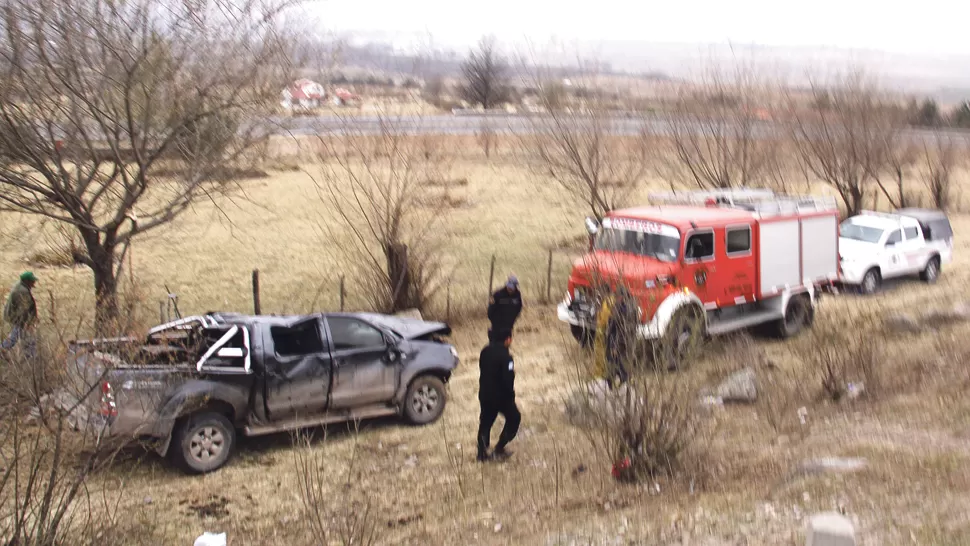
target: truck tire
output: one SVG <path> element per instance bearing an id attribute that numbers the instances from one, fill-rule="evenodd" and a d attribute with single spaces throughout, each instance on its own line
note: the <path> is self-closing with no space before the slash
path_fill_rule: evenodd
<path id="1" fill-rule="evenodd" d="M 682 367 L 683 363 L 689 355 L 692 346 L 698 344 L 703 338 L 704 318 L 698 309 L 691 307 L 678 310 L 672 318 L 663 337 L 658 355 L 662 360 L 661 364 L 665 366 L 668 371 L 672 371 Z"/>
<path id="2" fill-rule="evenodd" d="M 422 375 L 412 381 L 407 391 L 404 401 L 404 414 L 408 421 L 417 425 L 429 424 L 437 420 L 443 413 L 447 400 L 447 396 L 444 383 L 440 378 L 430 375 Z"/>
<path id="3" fill-rule="evenodd" d="M 933 256 L 927 263 L 924 269 L 920 274 L 920 279 L 928 284 L 933 284 L 938 280 L 941 269 L 939 256 Z"/>
<path id="4" fill-rule="evenodd" d="M 859 287 L 859 289 L 862 294 L 869 295 L 873 294 L 879 291 L 882 283 L 882 279 L 881 274 L 878 269 L 874 267 L 868 270 L 865 274 Z"/>
<path id="5" fill-rule="evenodd" d="M 814 309 L 809 296 L 805 294 L 798 294 L 790 298 L 785 310 L 785 316 L 775 323 L 775 332 L 777 337 L 784 339 L 794 337 L 807 327 L 810 327 L 814 320 Z"/>
<path id="6" fill-rule="evenodd" d="M 212 472 L 223 466 L 229 459 L 235 447 L 236 436 L 235 429 L 227 417 L 215 412 L 202 412 L 190 416 L 183 420 L 174 433 L 173 441 L 169 451 L 175 463 L 190 473 L 198 474 Z"/>

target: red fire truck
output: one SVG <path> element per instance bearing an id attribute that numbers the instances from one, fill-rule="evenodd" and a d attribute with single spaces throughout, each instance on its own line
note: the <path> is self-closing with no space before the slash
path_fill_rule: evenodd
<path id="1" fill-rule="evenodd" d="M 711 336 L 770 323 L 782 337 L 792 336 L 811 324 L 820 288 L 838 279 L 838 208 L 834 199 L 805 196 L 781 196 L 767 190 L 748 189 L 701 192 L 674 192 L 649 196 L 653 206 L 611 211 L 600 224 L 589 218 L 586 223 L 591 237 L 590 252 L 574 262 L 565 299 L 558 307 L 559 319 L 571 325 L 572 334 L 583 344 L 591 339 L 601 296 L 624 285 L 639 307 L 638 337 L 648 340 L 667 339 L 678 353 L 696 333 Z"/>

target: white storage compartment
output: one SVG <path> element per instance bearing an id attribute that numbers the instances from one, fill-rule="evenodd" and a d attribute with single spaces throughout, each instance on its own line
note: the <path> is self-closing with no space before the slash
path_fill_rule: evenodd
<path id="1" fill-rule="evenodd" d="M 804 283 L 809 284 L 838 279 L 838 222 L 836 217 L 832 216 L 819 217 L 802 219 L 802 236 L 801 240 L 803 265 L 802 274 Z"/>
<path id="2" fill-rule="evenodd" d="M 799 220 L 793 219 L 782 221 L 763 221 L 759 223 L 760 251 L 759 255 L 760 271 L 760 297 L 769 297 L 789 287 L 801 285 L 800 274 L 801 267 L 799 252 Z"/>

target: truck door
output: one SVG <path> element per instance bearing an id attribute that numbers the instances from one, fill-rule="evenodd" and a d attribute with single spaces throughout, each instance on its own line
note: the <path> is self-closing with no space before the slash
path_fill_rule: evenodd
<path id="1" fill-rule="evenodd" d="M 903 274 L 910 274 L 919 272 L 924 268 L 929 258 L 930 250 L 924 241 L 919 228 L 916 224 L 911 226 L 904 226 L 903 231 L 903 240 L 901 244 L 901 250 L 904 267 Z"/>
<path id="2" fill-rule="evenodd" d="M 887 237 L 880 255 L 880 267 L 883 278 L 891 278 L 905 273 L 906 266 L 903 252 L 904 248 L 901 229 L 893 229 Z"/>
<path id="3" fill-rule="evenodd" d="M 334 369 L 334 382 L 331 400 L 333 408 L 344 408 L 390 401 L 395 393 L 401 366 L 397 360 L 390 358 L 390 348 L 381 329 L 355 317 L 330 315 L 326 317 L 333 349 Z"/>
<path id="4" fill-rule="evenodd" d="M 332 362 L 321 319 L 314 317 L 293 324 L 269 326 L 269 341 L 264 344 L 266 384 L 266 405 L 269 418 L 275 421 L 300 416 L 311 416 L 325 411 L 328 404 L 331 384 Z"/>
<path id="5" fill-rule="evenodd" d="M 713 288 L 718 289 L 719 307 L 755 302 L 755 278 L 756 266 L 755 259 L 752 249 L 752 224 L 738 224 L 725 227 L 724 235 L 724 250 L 725 256 L 722 262 L 724 266 L 721 272 L 712 283 L 712 279 L 708 279 L 708 284 Z"/>
<path id="6" fill-rule="evenodd" d="M 715 234 L 713 229 L 702 229 L 688 232 L 685 241 L 683 266 L 680 283 L 688 288 L 700 298 L 706 309 L 711 309 L 717 306 L 716 301 L 718 294 L 712 280 L 715 276 Z"/>

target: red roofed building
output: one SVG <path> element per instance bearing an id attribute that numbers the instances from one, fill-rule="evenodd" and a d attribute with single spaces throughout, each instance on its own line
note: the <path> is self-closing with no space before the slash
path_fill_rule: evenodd
<path id="1" fill-rule="evenodd" d="M 323 85 L 308 79 L 299 79 L 281 93 L 282 97 L 281 103 L 285 108 L 290 109 L 297 107 L 301 107 L 307 109 L 320 107 L 326 99 L 326 92 Z"/>

